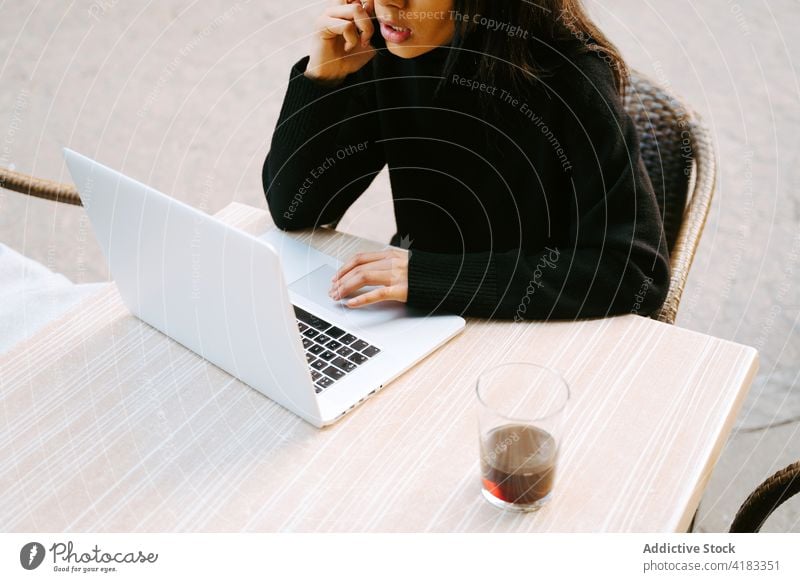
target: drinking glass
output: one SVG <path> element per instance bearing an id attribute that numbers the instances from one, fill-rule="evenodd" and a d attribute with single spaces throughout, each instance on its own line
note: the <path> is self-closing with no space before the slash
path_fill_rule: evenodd
<path id="1" fill-rule="evenodd" d="M 515 511 L 535 511 L 550 500 L 554 484 L 558 455 L 562 440 L 565 414 L 570 397 L 570 391 L 566 382 L 558 372 L 537 364 L 521 362 L 500 364 L 481 373 L 477 381 L 478 416 L 482 487 L 482 493 L 491 504 L 503 509 Z"/>

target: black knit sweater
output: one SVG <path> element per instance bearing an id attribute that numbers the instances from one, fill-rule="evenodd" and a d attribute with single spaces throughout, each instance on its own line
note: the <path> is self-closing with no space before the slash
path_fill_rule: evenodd
<path id="1" fill-rule="evenodd" d="M 292 230 L 334 223 L 371 183 L 377 173 L 388 163 L 397 225 L 392 244 L 409 248 L 408 304 L 428 310 L 452 312 L 470 316 L 523 319 L 571 319 L 633 312 L 648 315 L 663 303 L 669 283 L 668 255 L 654 192 L 640 159 L 636 131 L 616 92 L 611 68 L 599 56 L 577 50 L 551 55 L 549 73 L 517 93 L 508 86 L 479 85 L 467 65 L 444 77 L 444 65 L 450 46 L 442 46 L 414 59 L 400 59 L 383 50 L 366 66 L 333 89 L 304 77 L 308 56 L 293 67 L 278 124 L 263 169 L 263 183 L 271 215 L 279 229 Z"/>

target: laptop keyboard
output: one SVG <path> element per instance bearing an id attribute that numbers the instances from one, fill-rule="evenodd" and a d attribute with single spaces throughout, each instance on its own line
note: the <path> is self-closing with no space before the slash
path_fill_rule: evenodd
<path id="1" fill-rule="evenodd" d="M 316 393 L 320 393 L 380 352 L 379 348 L 363 340 L 296 306 L 293 305 L 297 321 Z"/>

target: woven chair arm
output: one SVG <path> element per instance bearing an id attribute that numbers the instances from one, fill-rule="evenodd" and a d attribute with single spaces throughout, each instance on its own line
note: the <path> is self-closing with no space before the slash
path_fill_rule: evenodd
<path id="1" fill-rule="evenodd" d="M 671 282 L 665 302 L 655 316 L 657 320 L 671 324 L 675 323 L 680 302 L 702 233 L 706 223 L 716 183 L 716 154 L 713 140 L 697 115 L 693 114 L 693 120 L 691 130 L 693 146 L 695 180 L 694 187 L 686 207 L 683 220 L 670 258 L 671 272 Z"/>
<path id="2" fill-rule="evenodd" d="M 78 192 L 72 185 L 35 177 L 0 167 L 0 187 L 32 196 L 63 203 L 81 206 L 81 201 Z"/>
<path id="3" fill-rule="evenodd" d="M 775 473 L 765 481 L 750 494 L 738 511 L 730 527 L 730 533 L 757 533 L 772 513 L 783 503 L 800 492 L 800 460 Z"/>

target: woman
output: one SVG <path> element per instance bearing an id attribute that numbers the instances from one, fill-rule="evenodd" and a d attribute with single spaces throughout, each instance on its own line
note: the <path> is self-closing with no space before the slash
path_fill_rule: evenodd
<path id="1" fill-rule="evenodd" d="M 335 223 L 388 163 L 398 230 L 386 251 L 356 255 L 333 278 L 330 294 L 352 308 L 391 299 L 431 311 L 442 310 L 472 316 L 523 319 L 570 319 L 633 312 L 650 314 L 663 303 L 669 282 L 668 258 L 656 198 L 639 156 L 636 130 L 620 103 L 627 70 L 618 52 L 588 18 L 578 0 L 497 1 L 488 0 L 337 0 L 328 5 L 318 23 L 311 54 L 293 67 L 285 100 L 262 175 L 269 208 L 278 227 L 288 230 Z M 378 287 L 356 296 L 363 286 Z"/>

